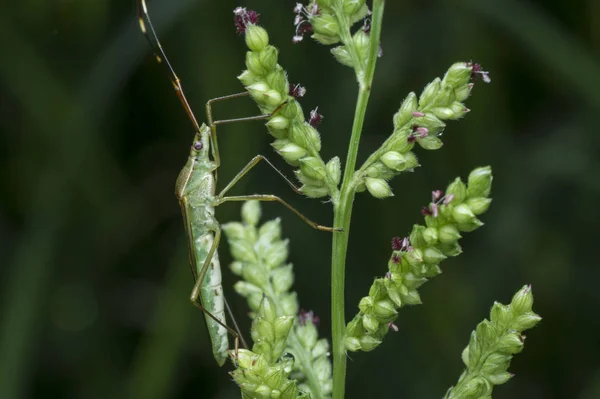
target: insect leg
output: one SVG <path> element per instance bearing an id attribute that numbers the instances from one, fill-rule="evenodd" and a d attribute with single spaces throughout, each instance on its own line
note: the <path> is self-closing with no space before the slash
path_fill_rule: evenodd
<path id="1" fill-rule="evenodd" d="M 223 197 L 218 199 L 219 203 L 227 202 L 232 201 L 246 201 L 250 200 L 267 201 L 275 201 L 280 203 L 289 209 L 293 212 L 305 222 L 315 229 L 323 231 L 332 232 L 341 232 L 344 230 L 341 228 L 329 227 L 320 225 L 312 221 L 305 216 L 303 214 L 281 198 L 274 195 L 264 194 L 254 194 L 252 195 Z"/>
<path id="2" fill-rule="evenodd" d="M 229 333 L 233 335 L 235 340 L 234 342 L 235 356 L 237 359 L 239 348 L 239 339 L 242 334 L 237 332 L 220 320 L 218 318 L 205 308 L 202 302 L 202 285 L 207 272 L 213 260 L 213 257 L 219 244 L 221 233 L 221 228 L 216 228 L 214 239 L 205 261 L 201 269 L 198 274 L 194 287 L 190 296 L 190 300 L 192 304 L 200 309 L 205 315 L 209 317 L 222 327 L 226 329 Z M 216 360 L 221 366 L 225 360 L 225 356 L 218 358 L 219 354 L 215 353 Z M 211 341 L 214 340 L 209 326 L 209 333 L 211 336 Z M 216 341 L 213 341 L 213 352 L 216 345 Z M 246 347 L 244 339 L 242 339 L 245 348 Z"/>
<path id="3" fill-rule="evenodd" d="M 209 100 L 206 104 L 206 113 L 208 124 L 211 130 L 211 148 L 213 159 L 217 168 L 220 166 L 220 157 L 218 147 L 216 130 L 216 126 L 222 124 L 253 121 L 269 119 L 281 109 L 288 101 L 284 101 L 270 113 L 248 117 L 246 117 L 213 121 L 212 113 L 212 109 L 211 107 L 213 102 L 226 100 L 241 97 L 250 93 L 244 92 L 242 93 L 238 93 Z"/>
<path id="4" fill-rule="evenodd" d="M 299 188 L 291 181 L 263 155 L 257 155 L 250 160 L 247 165 L 242 168 L 238 173 L 227 185 L 219 194 L 218 197 L 223 197 L 227 191 L 228 191 L 243 177 L 254 167 L 262 160 L 263 160 L 285 180 L 287 184 L 291 187 L 293 191 L 299 194 L 303 194 L 302 193 Z"/>

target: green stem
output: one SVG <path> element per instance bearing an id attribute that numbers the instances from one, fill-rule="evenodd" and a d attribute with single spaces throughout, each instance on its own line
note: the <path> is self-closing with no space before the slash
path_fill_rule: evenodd
<path id="1" fill-rule="evenodd" d="M 363 126 L 378 54 L 385 0 L 373 0 L 373 9 L 369 56 L 366 67 L 363 71 L 357 67 L 357 76 L 359 83 L 359 90 L 351 136 L 339 201 L 335 207 L 334 226 L 344 228 L 344 233 L 333 235 L 332 254 L 332 320 L 333 378 L 333 399 L 343 399 L 345 391 L 346 357 L 346 350 L 344 344 L 345 328 L 344 297 L 345 275 L 345 266 L 350 229 L 351 214 L 355 193 L 354 175 L 359 144 Z M 351 45 L 349 41 L 346 45 Z"/>

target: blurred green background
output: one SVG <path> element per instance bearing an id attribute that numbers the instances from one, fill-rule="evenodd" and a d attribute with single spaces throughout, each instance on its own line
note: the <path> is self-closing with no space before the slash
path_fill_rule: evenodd
<path id="1" fill-rule="evenodd" d="M 0 246 L 2 250 L 0 321 L 0 398 L 234 398 L 240 395 L 224 369 L 219 369 L 212 358 L 201 314 L 187 302 L 191 284 L 180 213 L 173 192 L 175 177 L 185 161 L 193 132 L 165 75 L 154 61 L 134 19 L 135 1 L 22 1 L 3 4 L 0 19 L 0 147 L 1 177 Z M 391 182 L 396 196 L 383 202 L 360 194 L 355 204 L 347 276 L 347 319 L 351 318 L 374 277 L 385 273 L 391 236 L 407 234 L 413 223 L 421 222 L 420 207 L 429 201 L 431 189 L 442 188 L 457 175 L 465 177 L 473 167 L 490 163 L 494 170 L 493 206 L 483 219 L 487 226 L 463 238 L 464 255 L 443 263 L 444 274 L 422 287 L 424 305 L 401 310 L 398 327 L 375 352 L 351 354 L 348 371 L 347 398 L 439 398 L 462 372 L 460 353 L 475 325 L 486 316 L 494 299 L 507 303 L 518 288 L 531 282 L 543 322 L 529 333 L 525 351 L 516 357 L 510 369 L 517 377 L 497 389 L 494 398 L 600 398 L 600 270 L 596 257 L 599 218 L 600 4 L 597 0 L 388 0 L 382 37 L 384 56 L 379 62 L 361 146 L 360 162 L 391 133 L 391 117 L 408 91 L 419 90 L 456 60 L 477 60 L 491 73 L 492 85 L 477 84 L 468 105 L 473 111 L 461 122 L 449 124 L 442 151 L 419 153 L 422 167 Z M 158 31 L 201 120 L 206 99 L 240 91 L 236 76 L 243 68 L 245 44 L 234 32 L 231 12 L 239 0 L 158 0 L 148 3 Z M 356 92 L 353 73 L 330 58 L 327 48 L 309 40 L 292 46 L 294 1 L 249 0 L 240 5 L 258 10 L 292 82 L 301 82 L 309 90 L 302 102 L 306 112 L 318 105 L 325 118 L 322 127 L 323 157 L 345 156 Z M 284 236 L 289 237 L 301 304 L 321 316 L 321 333 L 329 337 L 329 235 L 312 230 L 278 204 L 263 205 L 265 218 L 283 217 Z M 259 122 L 221 128 L 221 187 L 257 152 L 268 156 L 290 177 L 292 169 L 273 153 L 265 128 Z M 295 196 L 269 168 L 261 165 L 236 187 L 235 193 L 277 193 L 322 225 L 331 223 L 331 205 Z M 216 106 L 217 118 L 253 115 L 258 111 L 250 100 L 243 99 Z M 232 292 L 233 275 L 225 272 L 225 289 L 244 332 L 249 329 L 245 303 Z M 221 221 L 237 220 L 240 204 L 226 204 L 216 210 Z M 221 248 L 223 265 L 230 261 L 225 243 Z"/>

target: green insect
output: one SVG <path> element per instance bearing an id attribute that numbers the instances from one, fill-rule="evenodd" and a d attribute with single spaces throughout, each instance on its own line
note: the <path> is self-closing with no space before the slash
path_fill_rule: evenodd
<path id="1" fill-rule="evenodd" d="M 139 26 L 150 45 L 158 62 L 165 65 L 175 91 L 195 129 L 195 135 L 188 160 L 177 178 L 175 192 L 180 205 L 186 232 L 189 242 L 189 253 L 191 269 L 195 280 L 195 284 L 190 297 L 192 304 L 204 312 L 214 357 L 219 365 L 223 365 L 228 357 L 229 346 L 228 332 L 235 337 L 235 351 L 236 355 L 241 338 L 243 347 L 248 347 L 243 340 L 223 294 L 221 271 L 217 250 L 221 236 L 221 227 L 214 215 L 214 208 L 225 202 L 254 200 L 279 202 L 295 213 L 303 220 L 315 229 L 332 232 L 342 231 L 340 229 L 318 225 L 307 218 L 289 204 L 277 196 L 259 194 L 240 196 L 226 196 L 226 194 L 247 172 L 263 160 L 275 170 L 298 194 L 302 192 L 261 154 L 256 156 L 216 195 L 217 170 L 220 164 L 220 160 L 217 142 L 216 126 L 222 124 L 236 122 L 268 119 L 280 109 L 283 104 L 270 114 L 236 119 L 213 121 L 211 106 L 216 102 L 247 96 L 248 92 L 240 93 L 209 100 L 206 105 L 207 124 L 199 125 L 185 96 L 181 82 L 168 60 L 155 32 L 144 0 L 137 0 Z M 225 315 L 226 308 L 235 326 L 235 330 L 227 325 Z M 150 29 L 146 30 L 146 21 Z"/>

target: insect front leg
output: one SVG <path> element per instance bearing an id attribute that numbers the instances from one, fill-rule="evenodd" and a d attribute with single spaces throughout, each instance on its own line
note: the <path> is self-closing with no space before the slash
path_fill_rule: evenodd
<path id="1" fill-rule="evenodd" d="M 220 97 L 209 100 L 206 104 L 206 113 L 208 124 L 211 130 L 211 148 L 213 159 L 218 169 L 220 165 L 220 156 L 218 146 L 216 128 L 217 125 L 241 122 L 264 120 L 271 118 L 275 114 L 284 106 L 287 104 L 287 100 L 278 105 L 271 113 L 248 117 L 220 120 L 213 121 L 212 110 L 212 104 L 215 102 L 222 101 L 242 97 L 249 95 L 249 92 L 243 92 Z"/>

